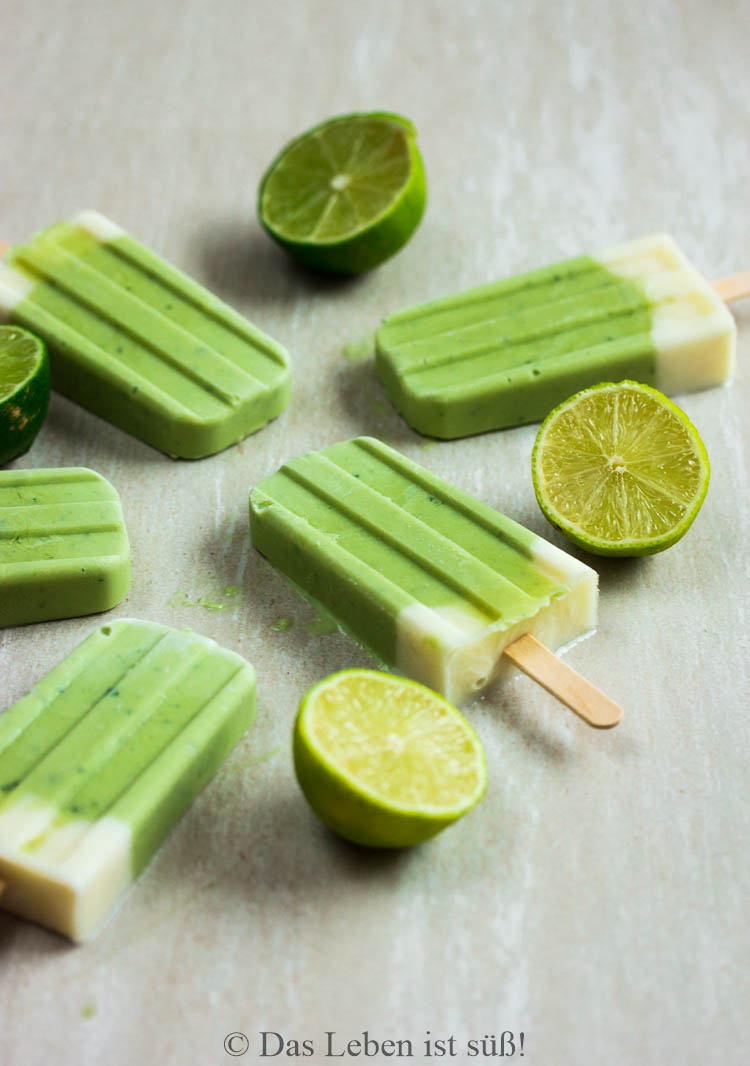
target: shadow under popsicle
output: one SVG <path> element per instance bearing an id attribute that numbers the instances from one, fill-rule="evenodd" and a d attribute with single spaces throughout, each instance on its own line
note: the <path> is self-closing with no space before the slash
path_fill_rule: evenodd
<path id="1" fill-rule="evenodd" d="M 55 957 L 76 949 L 76 945 L 52 931 L 9 912 L 0 909 L 0 959 L 6 954 L 15 953 L 22 956 L 27 960 L 35 956 Z M 19 951 L 19 942 L 23 943 Z"/>
<path id="2" fill-rule="evenodd" d="M 53 464 L 47 459 L 44 465 L 87 465 L 97 469 L 97 462 L 135 464 L 143 466 L 175 462 L 162 453 L 94 414 L 86 410 L 60 394 L 53 391 L 45 421 L 35 443 L 48 454 L 58 457 Z M 34 444 L 29 454 L 34 459 Z"/>
<path id="3" fill-rule="evenodd" d="M 374 436 L 395 446 L 410 444 L 441 443 L 432 438 L 424 437 L 412 430 L 392 405 L 375 372 L 374 359 L 370 357 L 353 363 L 346 361 L 346 355 L 342 352 L 339 366 L 335 372 L 335 382 L 339 402 L 357 428 L 352 436 Z"/>

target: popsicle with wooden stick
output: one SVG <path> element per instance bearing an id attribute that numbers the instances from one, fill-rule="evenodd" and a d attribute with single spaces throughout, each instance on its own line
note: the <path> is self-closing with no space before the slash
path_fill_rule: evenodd
<path id="1" fill-rule="evenodd" d="M 299 456 L 254 488 L 250 495 L 251 538 L 255 547 L 296 587 L 387 666 L 424 683 L 457 704 L 469 699 L 517 664 L 591 725 L 604 728 L 618 724 L 621 708 L 551 653 L 596 626 L 597 572 L 534 533 L 458 489 L 376 439 L 363 437 Z"/>
<path id="2" fill-rule="evenodd" d="M 393 313 L 386 318 L 376 333 L 376 370 L 392 402 L 413 429 L 428 435 L 449 439 L 541 420 L 569 395 L 599 382 L 631 379 L 651 385 L 670 395 L 719 385 L 730 377 L 735 359 L 736 325 L 724 303 L 750 295 L 750 271 L 709 284 L 668 235 L 657 234 L 591 255 L 585 255 Z"/>

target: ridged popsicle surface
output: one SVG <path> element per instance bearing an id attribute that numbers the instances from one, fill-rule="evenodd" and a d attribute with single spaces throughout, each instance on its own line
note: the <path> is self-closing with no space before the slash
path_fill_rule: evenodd
<path id="1" fill-rule="evenodd" d="M 634 379 L 672 392 L 717 385 L 731 372 L 735 330 L 730 314 L 668 236 L 658 235 L 620 246 L 597 256 L 581 256 L 388 315 L 376 333 L 376 368 L 393 403 L 415 429 L 429 435 L 448 439 L 543 419 L 555 405 L 582 388 L 603 380 Z"/>
<path id="2" fill-rule="evenodd" d="M 113 486 L 97 473 L 86 468 L 55 468 L 47 469 L 0 471 L 0 627 L 93 613 L 110 609 L 123 599 L 130 585 L 130 548 L 119 497 Z"/>
<path id="3" fill-rule="evenodd" d="M 145 866 L 162 839 L 250 725 L 255 712 L 255 676 L 251 665 L 239 656 L 196 634 L 149 622 L 119 620 L 95 631 L 26 695 L 0 716 L 0 875 L 8 884 L 1 905 L 56 928 L 77 940 L 85 937 L 107 912 L 112 903 Z"/>
<path id="4" fill-rule="evenodd" d="M 290 389 L 289 357 L 282 347 L 211 293 L 95 212 L 85 212 L 76 220 L 57 224 L 12 249 L 0 274 L 0 305 L 11 320 L 45 337 L 50 351 L 53 387 L 127 431 L 171 455 L 192 458 L 214 453 L 260 428 L 287 406 Z"/>
<path id="5" fill-rule="evenodd" d="M 595 587 L 593 572 L 514 521 L 467 495 L 374 438 L 360 438 L 295 458 L 250 492 L 252 542 L 289 580 L 336 618 L 337 622 L 388 665 L 398 667 L 454 697 L 465 682 L 456 679 L 451 658 L 491 636 L 498 643 L 584 581 Z M 577 633 L 591 627 L 590 613 Z"/>

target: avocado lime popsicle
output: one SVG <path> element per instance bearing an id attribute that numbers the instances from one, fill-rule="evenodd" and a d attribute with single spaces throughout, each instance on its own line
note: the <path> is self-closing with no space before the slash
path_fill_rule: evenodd
<path id="1" fill-rule="evenodd" d="M 508 518 L 456 488 L 376 439 L 359 438 L 297 457 L 250 492 L 250 525 L 253 545 L 306 596 L 381 661 L 459 703 L 483 689 L 515 661 L 519 666 L 523 637 L 534 636 L 534 646 L 560 665 L 550 652 L 592 629 L 596 622 L 597 578 L 595 571 Z M 613 725 L 620 714 L 611 706 L 595 721 L 590 724 Z"/>
<path id="2" fill-rule="evenodd" d="M 130 586 L 130 548 L 118 494 L 105 478 L 86 467 L 0 471 L 0 627 L 107 611 L 124 598 Z"/>
<path id="3" fill-rule="evenodd" d="M 287 406 L 290 393 L 289 359 L 286 350 L 213 295 L 160 258 L 99 213 L 87 210 L 71 220 L 53 225 L 9 251 L 0 269 L 0 316 L 43 336 L 50 352 L 53 387 L 115 425 L 173 457 L 196 458 L 216 453 L 261 428 Z"/>
<path id="4" fill-rule="evenodd" d="M 95 630 L 72 653 L 0 716 L 0 907 L 50 927 L 76 941 L 88 939 L 151 858 L 160 843 L 251 724 L 255 709 L 255 673 L 249 662 L 205 637 L 151 622 L 119 620 Z"/>
<path id="5" fill-rule="evenodd" d="M 735 357 L 736 331 L 734 320 L 722 301 L 746 295 L 745 290 L 708 284 L 668 235 L 657 235 L 621 245 L 600 254 L 576 258 L 395 313 L 386 318 L 376 333 L 376 370 L 392 402 L 412 427 L 422 434 L 449 439 L 544 419 L 552 408 L 580 389 L 604 380 L 636 379 L 669 394 L 706 388 L 724 382 L 731 374 Z"/>

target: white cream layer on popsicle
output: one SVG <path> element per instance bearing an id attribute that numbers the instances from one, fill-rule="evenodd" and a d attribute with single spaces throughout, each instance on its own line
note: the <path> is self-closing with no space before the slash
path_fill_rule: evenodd
<path id="1" fill-rule="evenodd" d="M 642 287 L 652 310 L 651 336 L 656 353 L 655 386 L 668 394 L 699 390 L 724 383 L 733 373 L 736 354 L 736 326 L 732 315 L 708 282 L 686 257 L 669 234 L 657 234 L 617 246 L 596 256 L 600 263 L 613 273 Z"/>
<path id="2" fill-rule="evenodd" d="M 4 883 L 0 907 L 55 929 L 77 942 L 90 937 L 128 886 L 148 862 L 161 841 L 249 726 L 255 711 L 255 675 L 251 664 L 204 636 L 154 623 L 121 619 L 99 628 L 0 717 L 0 878 Z"/>

